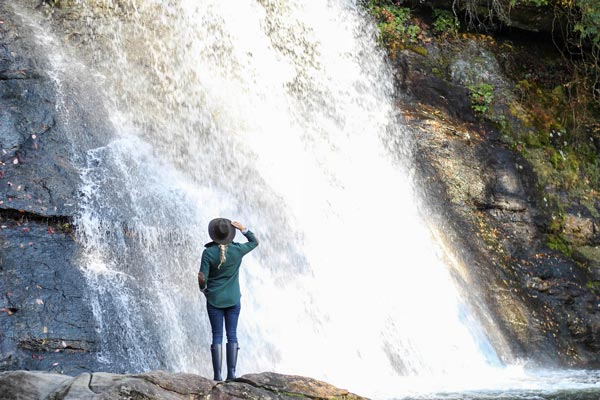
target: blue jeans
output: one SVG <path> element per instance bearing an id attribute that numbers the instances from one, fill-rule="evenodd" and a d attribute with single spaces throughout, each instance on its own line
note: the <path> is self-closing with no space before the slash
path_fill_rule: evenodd
<path id="1" fill-rule="evenodd" d="M 223 308 L 218 308 L 211 305 L 207 301 L 207 311 L 212 331 L 212 344 L 222 344 L 223 338 L 223 321 L 225 322 L 225 326 L 228 343 L 237 343 L 237 330 L 238 320 L 241 309 L 241 302 L 234 306 Z"/>

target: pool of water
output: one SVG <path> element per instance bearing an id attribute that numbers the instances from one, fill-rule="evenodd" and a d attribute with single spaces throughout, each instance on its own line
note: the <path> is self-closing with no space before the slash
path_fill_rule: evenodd
<path id="1" fill-rule="evenodd" d="M 495 399 L 502 400 L 600 400 L 600 371 L 580 370 L 528 370 L 517 367 L 511 367 L 503 370 L 499 370 L 497 375 L 484 378 L 474 375 L 471 380 L 464 378 L 441 381 L 423 382 L 406 382 L 407 387 L 412 387 L 412 393 L 397 397 L 391 396 L 395 400 L 487 400 Z"/>
<path id="2" fill-rule="evenodd" d="M 459 393 L 439 394 L 433 397 L 422 397 L 402 398 L 408 400 L 408 399 L 449 400 L 488 400 L 492 399 L 505 400 L 600 400 L 600 389 L 595 388 L 582 390 L 562 390 L 549 393 L 545 393 L 542 391 L 514 391 L 498 392 L 494 391 L 484 392 L 473 392 Z"/>

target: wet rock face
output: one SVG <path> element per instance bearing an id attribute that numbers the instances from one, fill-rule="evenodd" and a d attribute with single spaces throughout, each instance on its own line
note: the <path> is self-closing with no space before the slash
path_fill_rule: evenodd
<path id="1" fill-rule="evenodd" d="M 472 304 L 484 303 L 494 316 L 496 326 L 485 326 L 491 332 L 499 328 L 510 350 L 508 357 L 524 357 L 546 365 L 598 367 L 600 298 L 594 284 L 598 279 L 600 261 L 593 261 L 599 267 L 584 269 L 572 259 L 547 247 L 546 233 L 552 217 L 536 189 L 537 178 L 532 168 L 522 156 L 507 147 L 500 132 L 491 124 L 471 112 L 466 85 L 490 81 L 501 90 L 491 105 L 495 114 L 505 114 L 508 99 L 514 98 L 515 87 L 503 74 L 484 43 L 469 40 L 441 48 L 432 43 L 427 56 L 406 52 L 400 53 L 396 62 L 398 83 L 404 94 L 399 100 L 406 117 L 406 123 L 415 134 L 416 158 L 420 172 L 420 186 L 436 224 L 443 227 L 447 239 L 464 268 L 456 273 L 456 278 L 462 285 L 468 285 Z M 566 213 L 566 231 L 574 243 L 581 243 L 574 256 L 586 262 L 600 259 L 593 244 L 597 242 L 597 225 L 593 217 L 576 205 Z M 520 123 L 507 115 L 506 123 L 516 130 L 522 129 Z"/>
<path id="2" fill-rule="evenodd" d="M 246 375 L 235 381 L 227 382 L 216 382 L 196 375 L 180 373 L 174 374 L 158 371 L 135 375 L 120 375 L 105 373 L 85 373 L 75 377 L 47 373 L 17 371 L 0 373 L 0 399 L 11 399 L 15 398 L 64 400 L 73 399 L 135 399 L 139 400 L 152 399 L 280 399 L 336 399 L 359 400 L 363 398 L 323 382 L 304 377 L 267 373 Z"/>
<path id="3" fill-rule="evenodd" d="M 98 340 L 91 308 L 85 298 L 86 282 L 76 262 L 80 249 L 73 237 L 72 217 L 77 207 L 77 189 L 80 182 L 76 168 L 70 162 L 70 143 L 58 118 L 56 108 L 56 88 L 46 69 L 32 38 L 18 25 L 7 4 L 2 1 L 0 10 L 3 22 L 0 26 L 0 323 L 0 370 L 37 369 L 68 373 L 77 373 L 91 369 L 103 369 L 95 360 Z"/>
<path id="4" fill-rule="evenodd" d="M 84 296 L 86 283 L 78 268 L 73 262 L 77 257 L 78 247 L 69 233 L 62 231 L 54 224 L 24 219 L 4 218 L 1 224 L 0 246 L 3 252 L 0 268 L 0 290 L 2 335 L 0 339 L 1 352 L 0 361 L 0 370 L 26 369 L 45 370 L 69 373 L 76 373 L 96 366 L 97 339 L 94 327 L 94 318 Z"/>
<path id="5" fill-rule="evenodd" d="M 27 36 L 8 18 L 0 27 L 0 160 L 2 164 L 0 168 L 0 209 L 11 210 L 22 210 L 43 216 L 68 216 L 74 213 L 76 202 L 76 189 L 78 185 L 78 174 L 69 161 L 69 142 L 57 123 L 55 87 L 51 79 L 46 73 L 47 66 L 39 64 L 39 60 L 32 56 L 36 51 Z M 3 16 L 8 14 L 7 5 L 2 5 Z"/>

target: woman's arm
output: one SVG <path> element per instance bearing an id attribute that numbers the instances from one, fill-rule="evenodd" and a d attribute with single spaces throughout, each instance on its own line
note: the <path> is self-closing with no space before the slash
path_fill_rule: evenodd
<path id="1" fill-rule="evenodd" d="M 202 254 L 200 270 L 198 274 L 198 282 L 200 290 L 203 291 L 207 288 L 207 282 L 206 277 L 208 276 L 210 265 L 209 266 L 208 254 L 205 249 Z"/>
<path id="2" fill-rule="evenodd" d="M 254 234 L 245 227 L 244 225 L 237 221 L 232 221 L 231 225 L 241 231 L 248 240 L 248 242 L 240 245 L 240 248 L 243 256 L 258 246 L 259 243 Z"/>

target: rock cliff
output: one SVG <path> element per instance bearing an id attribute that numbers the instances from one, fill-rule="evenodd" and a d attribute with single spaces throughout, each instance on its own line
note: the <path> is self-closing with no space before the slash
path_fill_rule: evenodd
<path id="1" fill-rule="evenodd" d="M 31 32 L 11 11 L 7 3 L 1 2 L 0 8 L 0 270 L 0 370 L 28 369 L 75 373 L 101 368 L 96 363 L 97 340 L 92 311 L 85 299 L 85 280 L 76 260 L 80 250 L 73 237 L 72 217 L 76 209 L 78 198 L 79 175 L 74 166 L 65 124 L 57 114 L 57 93 L 55 83 L 48 73 L 48 58 L 41 56 Z M 83 120 L 87 111 L 82 110 Z"/>
<path id="2" fill-rule="evenodd" d="M 495 320 L 508 338 L 513 357 L 524 357 L 548 365 L 599 367 L 597 355 L 600 348 L 600 300 L 595 284 L 600 278 L 596 271 L 549 247 L 548 241 L 555 210 L 547 201 L 548 192 L 540 186 L 539 170 L 510 143 L 511 138 L 489 118 L 483 118 L 474 110 L 470 87 L 484 82 L 494 88 L 497 97 L 489 105 L 491 114 L 497 116 L 515 132 L 531 129 L 510 112 L 510 104 L 517 96 L 517 88 L 501 67 L 489 38 L 473 35 L 441 44 L 435 41 L 427 44 L 425 54 L 407 50 L 398 52 L 395 60 L 398 84 L 404 94 L 398 101 L 408 124 L 415 133 L 415 155 L 422 194 L 440 229 L 444 231 L 449 246 L 453 247 L 464 268 L 455 271 L 456 280 L 473 289 L 472 305 L 482 301 L 492 311 Z M 570 215 L 579 220 L 581 225 L 595 225 L 596 219 L 580 215 Z"/>

